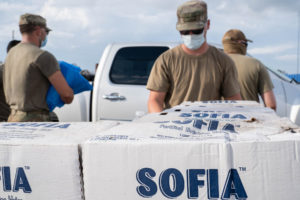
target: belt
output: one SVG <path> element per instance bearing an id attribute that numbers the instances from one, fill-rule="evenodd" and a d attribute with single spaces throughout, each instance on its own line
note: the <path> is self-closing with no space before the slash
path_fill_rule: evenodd
<path id="1" fill-rule="evenodd" d="M 13 114 L 19 113 L 30 114 L 38 114 L 49 115 L 49 111 L 42 110 L 30 111 L 24 111 L 16 110 L 12 109 L 11 112 Z"/>

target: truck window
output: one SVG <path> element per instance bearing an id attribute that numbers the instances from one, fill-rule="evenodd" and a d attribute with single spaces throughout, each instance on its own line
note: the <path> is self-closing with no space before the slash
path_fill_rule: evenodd
<path id="1" fill-rule="evenodd" d="M 141 85 L 146 85 L 147 83 L 148 77 L 151 71 L 153 65 L 158 56 L 170 48 L 169 47 L 151 46 L 153 47 L 142 46 L 144 47 L 128 47 L 120 49 L 117 53 L 114 59 L 109 75 L 111 82 L 118 84 Z"/>

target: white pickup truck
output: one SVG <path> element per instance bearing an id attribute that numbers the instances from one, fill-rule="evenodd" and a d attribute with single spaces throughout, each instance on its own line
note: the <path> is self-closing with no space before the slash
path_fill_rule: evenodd
<path id="1" fill-rule="evenodd" d="M 54 110 L 58 117 L 59 121 L 86 121 L 113 120 L 132 120 L 137 116 L 142 115 L 147 112 L 147 101 L 149 93 L 145 86 L 153 64 L 157 57 L 165 51 L 179 44 L 177 43 L 169 43 L 161 44 L 145 43 L 143 44 L 111 44 L 106 47 L 100 60 L 98 68 L 96 71 L 93 82 L 94 88 L 92 92 L 86 92 L 75 95 L 73 103 Z M 300 126 L 300 85 L 297 85 L 294 81 L 283 75 L 269 69 L 269 73 L 275 87 L 274 90 L 277 103 L 277 112 L 279 116 L 286 117 Z"/>

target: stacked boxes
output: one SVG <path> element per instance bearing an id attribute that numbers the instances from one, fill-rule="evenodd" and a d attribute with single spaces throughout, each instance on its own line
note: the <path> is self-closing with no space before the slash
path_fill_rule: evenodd
<path id="1" fill-rule="evenodd" d="M 79 144 L 99 132 L 116 125 L 116 122 L 104 122 L 100 123 L 0 123 L 0 176 L 1 182 L 0 187 L 0 200 L 80 200 L 84 198 L 83 193 L 81 171 L 81 164 L 79 160 Z"/>
<path id="2" fill-rule="evenodd" d="M 264 107 L 254 102 L 218 101 L 216 102 L 187 102 L 161 113 L 148 114 L 130 123 L 122 123 L 107 121 L 92 123 L 0 123 L 0 196 L 0 200 L 54 200 L 133 199 L 251 199 L 259 200 L 266 199 L 278 200 L 287 199 L 298 199 L 300 195 L 300 128 L 286 119 L 278 117 L 273 110 Z"/>
<path id="3" fill-rule="evenodd" d="M 286 119 L 279 118 L 274 111 L 251 102 L 222 101 L 224 102 L 199 102 L 195 103 L 187 102 L 181 105 L 161 113 L 147 115 L 133 122 L 114 127 L 92 138 L 83 144 L 83 167 L 85 194 L 86 200 L 93 199 L 173 199 L 273 199 L 297 199 L 300 194 L 300 162 L 299 158 L 300 152 L 299 128 Z"/>

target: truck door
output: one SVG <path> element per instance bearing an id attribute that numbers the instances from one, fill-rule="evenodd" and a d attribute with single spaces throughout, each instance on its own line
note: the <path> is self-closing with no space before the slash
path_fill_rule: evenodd
<path id="1" fill-rule="evenodd" d="M 167 46 L 135 46 L 133 47 L 129 47 L 115 48 L 111 47 L 110 51 L 116 51 L 114 58 L 110 61 L 106 61 L 105 66 L 111 64 L 108 71 L 103 70 L 101 80 L 99 83 L 100 85 L 96 87 L 95 95 L 93 98 L 93 113 L 93 121 L 97 121 L 101 119 L 116 120 L 130 120 L 134 119 L 136 115 L 142 114 L 147 112 L 147 103 L 149 92 L 146 88 L 148 77 L 155 61 L 160 54 L 169 49 Z"/>

